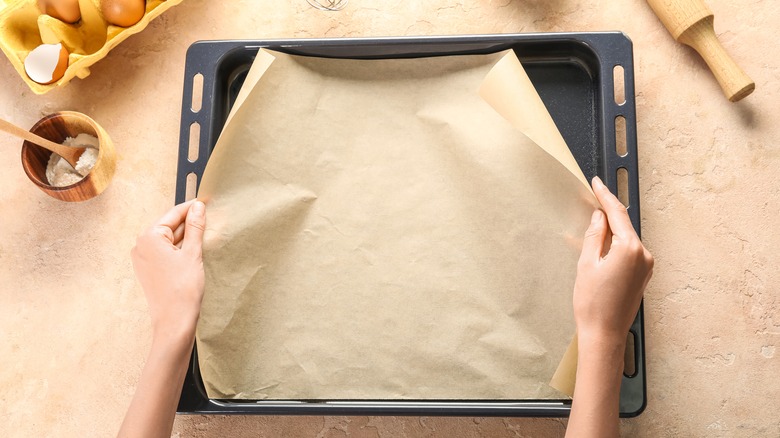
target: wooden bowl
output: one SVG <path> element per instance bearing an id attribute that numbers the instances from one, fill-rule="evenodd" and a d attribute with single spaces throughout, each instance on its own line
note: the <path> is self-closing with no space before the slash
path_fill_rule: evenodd
<path id="1" fill-rule="evenodd" d="M 57 199 L 70 202 L 84 201 L 93 198 L 105 190 L 114 174 L 116 165 L 116 156 L 113 144 L 107 133 L 96 122 L 86 115 L 76 112 L 64 111 L 49 115 L 40 120 L 29 130 L 33 133 L 60 144 L 68 137 L 75 137 L 82 132 L 98 138 L 99 144 L 98 157 L 92 170 L 81 180 L 69 186 L 59 187 L 50 185 L 46 176 L 46 169 L 52 152 L 27 141 L 23 142 L 21 153 L 22 164 L 25 172 L 30 180 L 44 192 Z"/>

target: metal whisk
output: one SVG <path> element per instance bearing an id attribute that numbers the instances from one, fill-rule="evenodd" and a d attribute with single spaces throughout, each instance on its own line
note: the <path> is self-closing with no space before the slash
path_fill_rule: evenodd
<path id="1" fill-rule="evenodd" d="M 311 6 L 320 10 L 327 11 L 338 11 L 344 8 L 347 4 L 349 0 L 306 0 Z"/>

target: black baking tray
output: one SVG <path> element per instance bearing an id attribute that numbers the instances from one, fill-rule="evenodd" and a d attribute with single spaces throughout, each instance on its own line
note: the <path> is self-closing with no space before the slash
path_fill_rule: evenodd
<path id="1" fill-rule="evenodd" d="M 594 33 L 562 33 L 344 39 L 308 39 L 241 41 L 206 41 L 194 43 L 187 52 L 184 83 L 176 193 L 176 204 L 192 197 L 231 107 L 259 48 L 266 48 L 291 54 L 320 57 L 362 59 L 407 58 L 491 53 L 511 49 L 515 51 L 586 176 L 599 175 L 613 193 L 617 193 L 619 168 L 627 178 L 622 183 L 630 201 L 628 212 L 636 231 L 640 233 L 640 221 L 632 42 L 621 32 Z M 207 398 L 194 350 L 181 395 L 177 412 L 191 414 L 230 414 L 385 415 L 516 416 L 563 417 L 570 413 L 571 400 L 306 400 L 294 401 L 254 400 L 216 400 Z M 630 376 L 624 373 L 620 397 L 620 416 L 630 417 L 640 414 L 646 406 L 646 387 L 643 312 L 641 307 L 632 326 L 634 370 Z M 614 102 L 613 68 L 623 67 L 625 103 L 619 105 Z M 615 121 L 619 116 L 625 118 L 625 154 L 617 154 Z M 202 75 L 202 95 L 200 108 L 193 109 L 193 94 L 196 75 Z"/>

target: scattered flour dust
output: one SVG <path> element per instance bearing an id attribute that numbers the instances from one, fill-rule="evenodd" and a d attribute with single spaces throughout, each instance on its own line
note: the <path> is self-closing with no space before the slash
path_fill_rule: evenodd
<path id="1" fill-rule="evenodd" d="M 69 146 L 86 147 L 86 149 L 79 159 L 75 168 L 57 154 L 52 153 L 47 166 L 46 175 L 50 185 L 57 187 L 62 187 L 74 184 L 81 180 L 91 171 L 95 164 L 98 156 L 99 140 L 95 137 L 86 133 L 82 133 L 73 138 L 67 137 L 62 144 Z"/>

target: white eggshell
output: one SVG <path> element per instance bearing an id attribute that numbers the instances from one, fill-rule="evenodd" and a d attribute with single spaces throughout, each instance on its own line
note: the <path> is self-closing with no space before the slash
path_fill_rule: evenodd
<path id="1" fill-rule="evenodd" d="M 63 48 L 61 43 L 56 44 L 42 44 L 31 51 L 25 59 L 24 64 L 27 75 L 34 81 L 41 84 L 48 84 L 60 78 L 55 78 L 55 72 L 60 73 L 64 71 L 61 64 L 62 60 L 61 55 Z M 64 61 L 67 63 L 67 56 Z"/>

